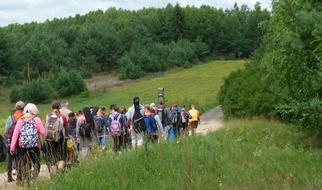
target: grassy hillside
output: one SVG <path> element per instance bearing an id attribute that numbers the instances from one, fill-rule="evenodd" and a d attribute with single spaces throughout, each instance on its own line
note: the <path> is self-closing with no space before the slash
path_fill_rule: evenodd
<path id="1" fill-rule="evenodd" d="M 192 68 L 154 77 L 147 77 L 138 81 L 126 82 L 117 86 L 105 89 L 98 92 L 92 92 L 89 98 L 73 97 L 66 99 L 70 102 L 70 106 L 75 112 L 81 109 L 85 106 L 90 106 L 95 105 L 107 107 L 111 104 L 116 103 L 120 106 L 131 107 L 133 96 L 140 96 L 142 105 L 143 104 L 154 102 L 157 103 L 157 87 L 164 87 L 168 106 L 173 103 L 190 105 L 189 104 L 194 103 L 202 111 L 208 110 L 217 104 L 216 95 L 220 87 L 223 83 L 223 77 L 227 76 L 233 71 L 243 66 L 246 61 L 213 61 L 208 63 L 192 67 Z M 3 108 L 0 111 L 0 127 L 4 126 L 5 121 L 14 105 L 9 102 L 9 89 L 1 89 L 0 93 L 0 102 Z M 43 105 L 37 105 L 40 111 L 40 115 L 41 117 L 52 109 L 50 104 L 45 104 Z"/>
<path id="2" fill-rule="evenodd" d="M 72 111 L 77 111 L 86 106 L 98 105 L 108 108 L 110 104 L 116 103 L 120 106 L 131 107 L 133 96 L 139 96 L 141 99 L 141 103 L 145 104 L 146 103 L 157 102 L 157 87 L 164 87 L 168 106 L 175 102 L 179 105 L 184 104 L 188 105 L 192 103 L 196 104 L 201 113 L 212 108 L 217 104 L 216 95 L 223 82 L 223 77 L 227 76 L 233 71 L 244 66 L 245 61 L 213 61 L 208 63 L 196 66 L 189 69 L 177 71 L 154 77 L 148 77 L 136 81 L 126 82 L 120 85 L 109 88 L 99 91 L 91 93 L 89 98 L 82 98 L 78 96 L 68 98 Z M 9 103 L 9 89 L 1 89 L 0 94 L 0 104 L 2 105 L 2 109 L 0 109 L 0 131 L 2 132 L 7 118 L 14 107 L 14 104 Z M 51 104 L 45 104 L 43 105 L 37 105 L 40 111 L 40 117 L 42 118 L 51 111 Z M 6 166 L 6 162 L 0 163 L 0 171 L 4 171 Z M 105 77 L 99 76 L 97 78 L 103 78 Z"/>
<path id="3" fill-rule="evenodd" d="M 104 153 L 97 151 L 95 155 L 86 160 L 78 167 L 73 169 L 69 172 L 58 176 L 50 182 L 38 182 L 33 189 L 162 189 L 322 189 L 321 150 L 315 149 L 312 145 L 302 134 L 294 132 L 292 127 L 275 122 L 255 119 L 256 120 L 237 120 L 226 123 L 224 128 L 206 136 L 199 136 L 192 138 L 181 139 L 177 142 L 171 143 L 166 142 L 159 144 L 153 144 L 146 149 L 143 147 L 135 151 L 123 152 L 122 154 Z"/>

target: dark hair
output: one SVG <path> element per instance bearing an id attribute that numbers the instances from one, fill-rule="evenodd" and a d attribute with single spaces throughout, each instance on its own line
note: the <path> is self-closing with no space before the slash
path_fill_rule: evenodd
<path id="1" fill-rule="evenodd" d="M 140 101 L 139 103 L 140 99 L 138 97 L 134 97 L 133 100 L 134 108 L 136 109 L 140 109 Z"/>
<path id="2" fill-rule="evenodd" d="M 120 109 L 116 106 L 114 106 L 113 109 L 114 111 L 119 112 Z"/>
<path id="3" fill-rule="evenodd" d="M 139 97 L 134 97 L 133 99 L 133 103 L 138 102 L 140 101 Z"/>
<path id="4" fill-rule="evenodd" d="M 120 112 L 121 114 L 125 114 L 127 111 L 128 110 L 124 107 L 120 107 Z"/>
<path id="5" fill-rule="evenodd" d="M 68 115 L 69 119 L 70 117 L 74 117 L 75 115 L 75 113 L 74 112 L 70 112 Z"/>
<path id="6" fill-rule="evenodd" d="M 60 102 L 56 100 L 52 102 L 52 109 L 60 109 Z"/>
<path id="7" fill-rule="evenodd" d="M 110 106 L 110 110 L 111 110 L 118 105 L 114 104 L 111 104 Z"/>
<path id="8" fill-rule="evenodd" d="M 93 128 L 94 124 L 94 120 L 89 107 L 85 107 L 84 106 L 83 111 L 85 118 L 86 122 L 89 123 Z"/>

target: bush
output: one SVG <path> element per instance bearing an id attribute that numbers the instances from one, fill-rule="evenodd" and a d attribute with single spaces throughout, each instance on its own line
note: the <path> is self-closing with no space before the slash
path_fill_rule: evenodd
<path id="1" fill-rule="evenodd" d="M 31 82 L 25 82 L 23 85 L 21 92 L 21 99 L 23 99 L 28 102 L 31 102 L 36 104 L 41 103 L 47 103 L 55 97 L 55 95 L 51 85 L 49 79 L 41 78 L 37 78 L 39 79 L 34 80 Z"/>
<path id="2" fill-rule="evenodd" d="M 126 55 L 124 56 L 118 60 L 119 69 L 118 71 L 118 75 L 120 80 L 133 79 L 137 79 L 143 77 L 145 73 L 144 72 L 139 66 L 134 64 L 130 58 Z"/>
<path id="3" fill-rule="evenodd" d="M 62 97 L 66 97 L 79 94 L 85 90 L 86 90 L 86 85 L 81 75 L 74 70 L 67 72 L 64 68 L 60 68 L 59 70 L 52 74 L 50 78 L 53 85 L 53 87 L 57 93 L 58 96 Z"/>
<path id="4" fill-rule="evenodd" d="M 276 94 L 267 87 L 264 80 L 262 80 L 263 73 L 254 65 L 248 65 L 245 69 L 236 71 L 230 74 L 229 77 L 224 79 L 224 85 L 220 89 L 218 94 L 218 98 L 219 102 L 222 106 L 223 112 L 225 113 L 225 117 L 248 117 L 261 115 L 267 117 L 272 116 L 276 116 L 276 108 L 279 101 Z"/>
<path id="5" fill-rule="evenodd" d="M 17 101 L 21 100 L 21 95 L 20 91 L 17 86 L 13 86 L 10 91 L 9 98 L 10 96 L 10 102 L 13 103 L 17 102 Z"/>

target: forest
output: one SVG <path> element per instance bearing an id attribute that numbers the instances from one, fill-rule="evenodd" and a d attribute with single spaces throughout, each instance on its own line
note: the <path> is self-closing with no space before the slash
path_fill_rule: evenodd
<path id="1" fill-rule="evenodd" d="M 0 28 L 0 84 L 10 86 L 26 81 L 32 81 L 39 78 L 45 78 L 62 69 L 68 70 L 75 70 L 84 78 L 90 77 L 96 73 L 103 72 L 116 72 L 120 80 L 134 79 L 142 77 L 149 73 L 163 72 L 173 67 L 180 67 L 187 68 L 194 64 L 216 59 L 233 59 L 248 58 L 259 45 L 265 32 L 262 28 L 258 27 L 261 22 L 269 20 L 270 12 L 257 3 L 251 8 L 244 4 L 238 7 L 237 2 L 233 8 L 224 10 L 204 5 L 198 8 L 193 6 L 181 7 L 178 3 L 174 5 L 169 4 L 164 8 L 146 8 L 136 11 L 112 8 L 90 12 L 84 15 L 75 15 L 68 18 L 48 20 L 43 23 L 34 22 L 22 24 L 12 24 Z"/>
<path id="2" fill-rule="evenodd" d="M 263 43 L 247 64 L 245 69 L 241 69 L 232 73 L 229 77 L 225 79 L 225 84 L 221 87 L 218 97 L 226 117 L 239 117 L 262 116 L 275 119 L 295 125 L 297 129 L 304 131 L 318 139 L 321 146 L 322 134 L 322 55 L 322 7 L 321 1 L 313 0 L 274 0 L 273 3 L 272 15 L 269 21 L 261 24 L 266 32 L 263 38 Z"/>

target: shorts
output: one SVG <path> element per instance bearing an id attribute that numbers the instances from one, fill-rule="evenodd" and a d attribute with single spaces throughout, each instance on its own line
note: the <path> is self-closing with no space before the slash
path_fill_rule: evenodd
<path id="1" fill-rule="evenodd" d="M 142 146 L 143 144 L 143 137 L 141 133 L 136 133 L 133 129 L 132 131 L 131 138 L 132 144 L 137 144 L 137 146 Z"/>
<path id="2" fill-rule="evenodd" d="M 197 128 L 198 127 L 198 123 L 200 122 L 197 121 L 193 121 L 189 123 L 192 128 Z"/>

